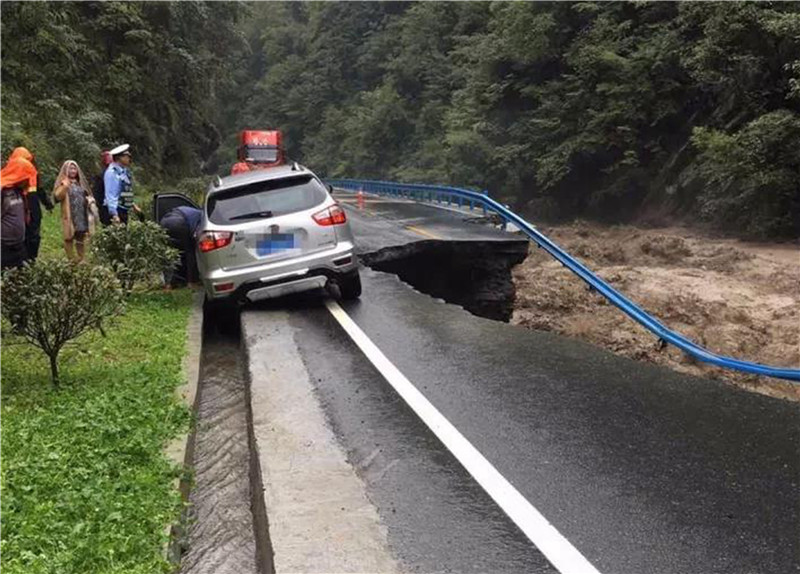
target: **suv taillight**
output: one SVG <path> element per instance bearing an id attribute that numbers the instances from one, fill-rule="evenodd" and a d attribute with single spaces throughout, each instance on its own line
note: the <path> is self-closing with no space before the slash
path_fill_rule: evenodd
<path id="1" fill-rule="evenodd" d="M 226 246 L 231 243 L 233 236 L 233 232 L 219 231 L 208 231 L 201 233 L 198 237 L 198 247 L 201 252 L 206 253 Z"/>
<path id="2" fill-rule="evenodd" d="M 326 226 L 343 224 L 347 222 L 345 211 L 337 204 L 336 204 L 313 215 L 312 217 L 316 223 L 322 226 Z"/>

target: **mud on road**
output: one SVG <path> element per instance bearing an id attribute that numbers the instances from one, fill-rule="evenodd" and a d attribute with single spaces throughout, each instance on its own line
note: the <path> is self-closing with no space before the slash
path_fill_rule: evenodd
<path id="1" fill-rule="evenodd" d="M 718 354 L 784 367 L 800 367 L 800 244 L 759 244 L 712 238 L 681 228 L 643 229 L 627 226 L 605 227 L 584 222 L 568 225 L 539 228 L 605 280 L 670 327 Z M 664 365 L 681 372 L 717 379 L 772 396 L 800 401 L 800 385 L 712 367 L 699 362 L 671 346 L 659 351 L 655 337 L 598 295 L 588 291 L 584 283 L 540 249 L 532 248 L 527 259 L 512 272 L 517 291 L 512 323 L 535 329 L 552 331 L 591 342 L 623 356 Z"/>

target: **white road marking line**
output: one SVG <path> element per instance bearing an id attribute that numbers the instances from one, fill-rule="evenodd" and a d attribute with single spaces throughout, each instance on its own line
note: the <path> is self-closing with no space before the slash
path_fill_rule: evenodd
<path id="1" fill-rule="evenodd" d="M 600 574 L 598 570 L 526 499 L 515 488 L 425 397 L 389 360 L 348 315 L 337 302 L 328 299 L 326 306 L 335 319 L 387 381 L 480 485 L 561 574 Z"/>

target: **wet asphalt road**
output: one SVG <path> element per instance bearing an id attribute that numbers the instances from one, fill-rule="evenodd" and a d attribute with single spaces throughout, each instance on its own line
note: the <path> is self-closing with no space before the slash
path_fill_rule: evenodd
<path id="1" fill-rule="evenodd" d="M 362 253 L 419 241 L 434 240 L 465 241 L 509 241 L 516 237 L 491 226 L 480 223 L 484 218 L 481 210 L 477 209 L 473 212 L 458 213 L 405 200 L 386 199 L 369 195 L 362 210 L 358 208 L 354 194 L 339 192 L 334 196 L 345 206 L 353 230 L 357 236 L 357 250 Z"/>
<path id="2" fill-rule="evenodd" d="M 603 573 L 800 573 L 800 410 L 797 405 L 627 360 L 574 340 L 482 319 L 417 292 L 391 275 L 364 269 L 362 300 L 342 306 L 385 355 L 564 536 Z M 552 572 L 548 563 L 422 424 L 348 338 L 317 299 L 292 302 L 296 342 L 332 426 L 361 477 L 387 528 L 390 545 L 408 569 L 418 572 Z M 348 211 L 356 235 L 371 246 L 394 244 L 409 236 L 408 224 L 446 239 L 452 234 L 471 234 L 472 224 L 460 223 L 460 216 L 434 211 L 426 222 L 426 207 L 383 203 L 369 216 Z"/>

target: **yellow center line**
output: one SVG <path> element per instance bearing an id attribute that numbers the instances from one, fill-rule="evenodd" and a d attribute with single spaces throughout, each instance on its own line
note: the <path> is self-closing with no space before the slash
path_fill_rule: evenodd
<path id="1" fill-rule="evenodd" d="M 430 238 L 439 240 L 443 239 L 443 238 L 435 234 L 418 227 L 409 225 L 405 228 L 416 233 L 423 236 Z"/>

